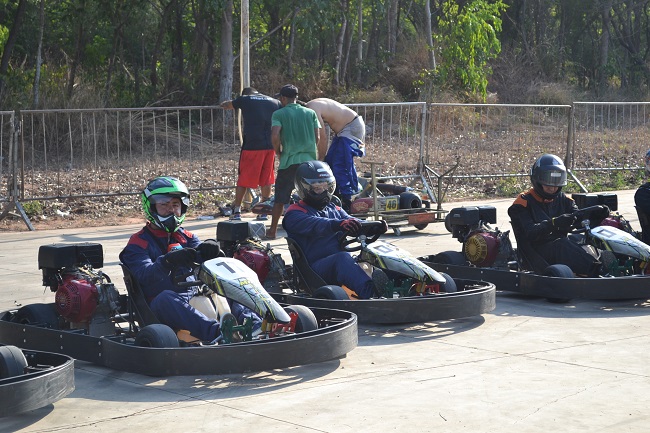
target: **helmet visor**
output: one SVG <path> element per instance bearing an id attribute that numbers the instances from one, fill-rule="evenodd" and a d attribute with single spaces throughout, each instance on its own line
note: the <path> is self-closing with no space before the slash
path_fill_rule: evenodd
<path id="1" fill-rule="evenodd" d="M 189 201 L 187 197 L 174 194 L 155 194 L 148 197 L 149 201 L 153 204 L 167 204 L 171 202 L 175 198 L 180 200 L 183 204 L 187 205 Z"/>
<path id="2" fill-rule="evenodd" d="M 566 186 L 567 182 L 567 176 L 566 172 L 558 170 L 545 170 L 537 173 L 537 179 L 540 184 L 548 186 L 556 186 L 554 187 Z"/>
<path id="3" fill-rule="evenodd" d="M 320 178 L 316 179 L 303 179 L 304 183 L 308 184 L 308 190 L 316 195 L 326 192 L 333 193 L 335 188 L 335 183 L 334 179 L 327 179 Z"/>

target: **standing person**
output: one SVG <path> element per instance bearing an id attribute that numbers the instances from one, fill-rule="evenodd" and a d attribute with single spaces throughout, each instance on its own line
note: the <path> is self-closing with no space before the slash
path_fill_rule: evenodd
<path id="1" fill-rule="evenodd" d="M 561 159 L 556 155 L 544 154 L 536 160 L 530 171 L 531 189 L 519 195 L 508 210 L 517 243 L 517 247 L 534 251 L 548 264 L 565 264 L 576 274 L 589 277 L 596 277 L 601 270 L 601 264 L 598 258 L 598 253 L 589 248 L 585 248 L 566 236 L 578 222 L 574 213 L 578 208 L 574 200 L 563 193 L 562 189 L 567 183 L 567 171 Z M 603 208 L 602 220 L 609 212 Z"/>
<path id="2" fill-rule="evenodd" d="M 281 88 L 279 95 L 283 108 L 274 112 L 272 116 L 272 123 L 271 134 L 274 149 L 280 160 L 275 187 L 275 199 L 273 208 L 271 225 L 266 236 L 269 240 L 276 237 L 278 223 L 284 209 L 284 205 L 290 203 L 292 192 L 294 188 L 294 178 L 297 167 L 303 162 L 317 159 L 317 140 L 321 126 L 314 111 L 297 103 L 298 90 L 296 86 L 288 84 Z"/>
<path id="3" fill-rule="evenodd" d="M 635 204 L 642 231 L 642 241 L 647 244 L 650 244 L 650 182 L 646 182 L 638 188 L 634 196 Z M 648 150 L 644 159 L 646 176 L 650 176 L 650 150 Z"/>
<path id="4" fill-rule="evenodd" d="M 174 283 L 174 278 L 181 275 L 188 275 L 194 262 L 200 262 L 224 255 L 216 241 L 212 239 L 201 242 L 196 235 L 182 227 L 189 204 L 189 192 L 184 183 L 174 177 L 164 176 L 150 181 L 141 194 L 142 207 L 148 222 L 141 230 L 132 235 L 119 257 L 121 261 L 129 270 L 140 286 L 148 304 L 159 321 L 171 327 L 174 331 L 187 330 L 193 337 L 203 341 L 211 342 L 221 335 L 220 323 L 206 316 L 188 303 L 196 293 L 199 285 L 191 287 L 180 287 Z M 231 302 L 231 310 L 241 324 L 246 317 L 253 319 L 255 329 L 261 328 L 261 320 L 254 312 L 238 303 Z M 186 281 L 194 281 L 194 276 L 189 276 Z"/>
<path id="5" fill-rule="evenodd" d="M 323 127 L 320 131 L 318 143 L 319 154 L 326 152 L 325 161 L 329 164 L 336 179 L 337 188 L 335 194 L 340 198 L 345 210 L 350 212 L 351 197 L 358 192 L 358 178 L 353 158 L 365 156 L 365 124 L 362 117 L 352 109 L 334 100 L 326 98 L 316 98 L 306 103 L 307 107 L 312 109 L 316 112 L 319 121 Z M 327 143 L 328 137 L 323 124 L 327 124 L 334 133 L 334 137 L 328 150 Z"/>
<path id="6" fill-rule="evenodd" d="M 240 109 L 243 117 L 243 140 L 239 163 L 236 193 L 231 220 L 241 220 L 241 204 L 247 188 L 255 189 L 259 186 L 261 190 L 261 202 L 269 200 L 271 193 L 271 188 L 275 181 L 274 167 L 275 159 L 275 153 L 271 138 L 271 120 L 273 112 L 281 108 L 282 104 L 278 100 L 262 94 L 252 87 L 247 87 L 242 90 L 242 95 L 232 100 L 222 102 L 220 106 L 226 110 Z M 266 215 L 258 215 L 257 220 L 267 220 Z"/>

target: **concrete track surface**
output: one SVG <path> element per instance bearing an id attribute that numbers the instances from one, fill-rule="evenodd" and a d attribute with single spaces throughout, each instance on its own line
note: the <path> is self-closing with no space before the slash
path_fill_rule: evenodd
<path id="1" fill-rule="evenodd" d="M 650 301 L 582 301 L 554 305 L 545 300 L 498 292 L 496 310 L 483 316 L 450 321 L 392 326 L 359 326 L 359 346 L 342 359 L 287 369 L 240 375 L 154 378 L 105 369 L 85 362 L 76 362 L 76 391 L 48 407 L 0 420 L 0 432 L 183 432 L 329 432 L 333 433 L 364 432 L 647 432 L 650 425 Z M 38 246 L 58 242 L 100 242 L 105 248 L 104 272 L 124 291 L 117 254 L 140 225 L 127 226 L 14 233 L 3 233 L 0 242 L 0 310 L 4 311 L 24 304 L 53 301 L 53 294 L 41 285 L 41 273 L 37 267 Z M 418 256 L 447 250 L 460 250 L 460 246 L 440 222 L 421 230 L 405 229 L 399 237 L 389 232 L 384 238 Z M 445 204 L 445 210 L 462 205 L 489 204 L 496 205 L 499 229 L 510 229 L 506 210 L 513 199 Z M 193 220 L 185 225 L 204 239 L 215 237 L 217 220 Z M 619 210 L 638 228 L 632 191 L 619 191 Z M 270 242 L 288 263 L 290 259 L 283 237 Z"/>

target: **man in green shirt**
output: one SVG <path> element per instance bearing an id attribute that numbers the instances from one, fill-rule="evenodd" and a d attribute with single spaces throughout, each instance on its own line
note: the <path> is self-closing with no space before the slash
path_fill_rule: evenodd
<path id="1" fill-rule="evenodd" d="M 267 232 L 266 237 L 273 240 L 276 236 L 277 228 L 285 204 L 289 204 L 294 185 L 294 178 L 297 167 L 304 162 L 324 158 L 317 149 L 317 140 L 321 126 L 316 115 L 315 111 L 296 103 L 298 90 L 296 86 L 288 84 L 283 86 L 276 98 L 278 98 L 284 107 L 272 113 L 271 135 L 272 143 L 280 162 L 276 178 L 275 189 L 275 197 L 270 228 Z"/>

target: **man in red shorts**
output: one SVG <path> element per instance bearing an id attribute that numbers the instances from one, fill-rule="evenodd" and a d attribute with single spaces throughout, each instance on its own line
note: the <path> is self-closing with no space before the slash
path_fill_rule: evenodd
<path id="1" fill-rule="evenodd" d="M 241 204 L 247 188 L 255 189 L 259 186 L 261 190 L 262 202 L 269 200 L 272 186 L 275 182 L 274 168 L 275 154 L 271 138 L 271 119 L 273 112 L 282 107 L 280 101 L 268 96 L 261 94 L 255 89 L 251 87 L 247 87 L 242 90 L 242 95 L 233 100 L 221 102 L 220 106 L 227 110 L 240 109 L 243 117 L 243 143 L 240 157 L 233 213 L 230 220 L 241 220 Z M 257 220 L 263 220 L 267 219 L 266 215 L 258 215 Z"/>

